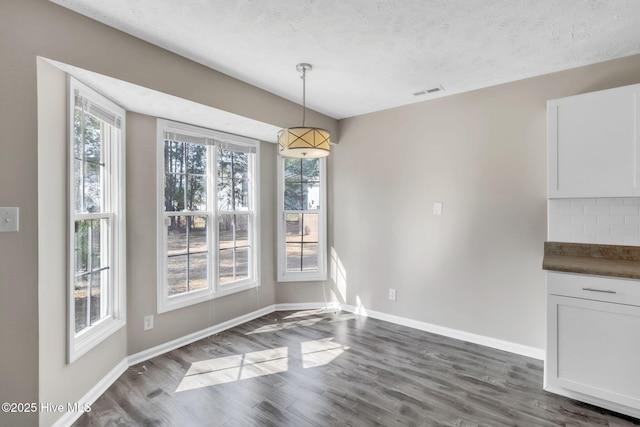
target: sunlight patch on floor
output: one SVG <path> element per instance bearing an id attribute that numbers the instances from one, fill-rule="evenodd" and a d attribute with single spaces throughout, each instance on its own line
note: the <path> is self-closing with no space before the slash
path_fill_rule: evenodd
<path id="1" fill-rule="evenodd" d="M 321 315 L 327 312 L 327 310 L 325 309 L 310 309 L 308 310 L 303 310 L 294 312 L 283 317 L 283 319 L 289 320 L 297 318 L 301 318 L 306 317 Z"/>
<path id="2" fill-rule="evenodd" d="M 301 344 L 302 366 L 306 369 L 326 365 L 330 363 L 350 348 L 334 341 L 334 337 L 303 342 Z"/>
<path id="3" fill-rule="evenodd" d="M 192 363 L 189 369 L 175 391 L 179 392 L 228 383 L 257 377 L 285 372 L 289 369 L 289 364 L 296 358 L 291 358 L 287 347 L 264 350 L 200 361 Z M 334 337 L 321 339 L 301 342 L 299 351 L 301 364 L 304 369 L 322 366 L 329 364 L 350 348 L 334 341 Z"/>
<path id="4" fill-rule="evenodd" d="M 288 367 L 288 347 L 282 347 L 271 349 L 201 361 L 193 363 L 178 386 L 176 392 L 211 386 L 287 371 Z"/>
<path id="5" fill-rule="evenodd" d="M 318 318 L 309 319 L 305 319 L 294 321 L 288 322 L 276 323 L 272 325 L 266 325 L 258 328 L 250 332 L 246 333 L 246 335 L 261 333 L 268 333 L 283 330 L 314 325 L 316 323 L 317 323 L 323 319 L 318 317 Z"/>

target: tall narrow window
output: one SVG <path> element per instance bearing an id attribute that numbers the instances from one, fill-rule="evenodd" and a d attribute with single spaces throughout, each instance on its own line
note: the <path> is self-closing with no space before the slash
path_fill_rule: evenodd
<path id="1" fill-rule="evenodd" d="M 69 240 L 70 254 L 69 258 L 68 349 L 68 362 L 72 362 L 125 324 L 124 295 L 125 278 L 124 163 L 124 110 L 77 81 L 69 78 L 69 203 Z"/>
<path id="2" fill-rule="evenodd" d="M 258 220 L 255 208 L 258 198 L 256 182 L 258 141 L 193 126 L 158 120 L 159 146 L 159 162 L 162 173 L 158 180 L 162 203 L 159 209 L 159 235 L 160 240 L 158 310 L 164 312 L 259 285 L 257 269 L 258 261 Z"/>
<path id="3" fill-rule="evenodd" d="M 252 210 L 249 194 L 250 183 L 249 176 L 251 153 L 244 150 L 240 146 L 234 147 L 225 144 L 218 149 L 218 212 L 219 218 L 218 277 L 220 285 L 248 279 L 251 270 L 250 262 L 254 262 L 250 255 L 251 251 L 252 231 Z"/>
<path id="4" fill-rule="evenodd" d="M 306 159 L 286 159 L 278 158 L 278 280 L 283 281 L 299 281 L 326 280 L 326 243 L 325 164 L 326 160 L 322 158 Z"/>

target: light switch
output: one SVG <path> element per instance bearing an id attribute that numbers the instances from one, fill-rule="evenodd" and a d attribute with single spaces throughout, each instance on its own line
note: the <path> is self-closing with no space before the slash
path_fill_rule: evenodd
<path id="1" fill-rule="evenodd" d="M 436 215 L 442 215 L 443 206 L 443 202 L 437 201 L 438 202 L 434 202 L 433 209 L 433 214 Z"/>
<path id="2" fill-rule="evenodd" d="M 18 207 L 0 207 L 0 232 L 15 232 L 19 230 Z"/>

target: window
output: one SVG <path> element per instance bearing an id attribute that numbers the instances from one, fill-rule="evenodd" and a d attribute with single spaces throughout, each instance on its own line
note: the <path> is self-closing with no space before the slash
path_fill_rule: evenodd
<path id="1" fill-rule="evenodd" d="M 326 280 L 326 184 L 325 171 L 326 159 L 322 158 L 306 159 L 286 159 L 278 157 L 278 281 L 303 281 Z"/>
<path id="2" fill-rule="evenodd" d="M 69 197 L 69 250 L 68 353 L 69 364 L 85 353 L 125 324 L 125 234 L 124 127 L 125 111 L 121 108 L 74 79 L 69 78 L 69 161 L 68 165 Z"/>
<path id="3" fill-rule="evenodd" d="M 158 312 L 164 312 L 258 286 L 258 201 L 257 181 L 259 141 L 188 125 L 158 120 L 159 145 L 158 152 L 159 235 L 159 273 Z"/>

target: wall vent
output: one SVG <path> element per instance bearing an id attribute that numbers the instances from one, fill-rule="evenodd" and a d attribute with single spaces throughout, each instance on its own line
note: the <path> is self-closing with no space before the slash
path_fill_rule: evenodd
<path id="1" fill-rule="evenodd" d="M 439 92 L 444 91 L 444 89 L 442 86 L 439 86 L 423 90 L 416 92 L 413 93 L 414 96 L 421 96 L 429 94 L 433 94 Z"/>

